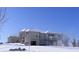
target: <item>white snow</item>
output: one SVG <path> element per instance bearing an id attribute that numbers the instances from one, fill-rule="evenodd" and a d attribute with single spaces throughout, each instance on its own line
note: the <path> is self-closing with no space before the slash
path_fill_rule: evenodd
<path id="1" fill-rule="evenodd" d="M 23 29 L 20 31 L 25 31 L 27 29 Z"/>
<path id="2" fill-rule="evenodd" d="M 48 33 L 48 31 L 46 31 L 46 32 L 39 29 L 27 29 L 25 28 L 20 31 L 30 32 L 29 31 L 39 32 L 44 33 Z"/>
<path id="3" fill-rule="evenodd" d="M 63 47 L 57 46 L 25 46 L 24 44 L 16 43 L 4 43 L 6 44 L 1 44 L 0 47 L 0 52 L 9 52 L 9 49 L 12 49 L 19 48 L 19 47 L 23 49 L 24 48 L 27 50 L 23 52 L 79 52 L 79 47 L 65 47 L 61 46 Z M 16 50 L 15 52 L 17 52 Z M 13 50 L 13 52 L 14 52 L 14 51 Z"/>

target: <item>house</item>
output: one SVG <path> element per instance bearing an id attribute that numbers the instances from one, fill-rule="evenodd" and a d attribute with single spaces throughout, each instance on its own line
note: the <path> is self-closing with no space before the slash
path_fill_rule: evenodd
<path id="1" fill-rule="evenodd" d="M 46 32 L 48 33 L 38 31 L 34 31 L 29 29 L 26 29 L 24 30 L 19 33 L 20 41 L 22 43 L 26 45 L 41 45 L 48 46 L 46 45 L 57 46 L 61 46 L 65 43 L 63 43 L 63 38 L 61 34 L 59 33 L 52 33 Z"/>

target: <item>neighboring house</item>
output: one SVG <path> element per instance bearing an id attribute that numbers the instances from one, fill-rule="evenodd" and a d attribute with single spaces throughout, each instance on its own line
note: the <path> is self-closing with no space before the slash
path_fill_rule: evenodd
<path id="1" fill-rule="evenodd" d="M 8 43 L 19 43 L 20 41 L 19 42 L 19 37 L 15 36 L 12 36 L 8 37 Z"/>

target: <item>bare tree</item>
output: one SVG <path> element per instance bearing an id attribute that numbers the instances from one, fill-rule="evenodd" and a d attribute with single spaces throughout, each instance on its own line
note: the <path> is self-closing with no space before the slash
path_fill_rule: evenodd
<path id="1" fill-rule="evenodd" d="M 3 9 L 1 6 L 0 11 L 0 29 L 2 26 L 6 21 L 7 20 L 6 15 L 6 8 L 3 7 Z"/>
<path id="2" fill-rule="evenodd" d="M 2 7 L 0 7 L 0 40 L 1 38 L 1 31 L 3 26 L 7 19 L 6 12 L 6 8 Z"/>

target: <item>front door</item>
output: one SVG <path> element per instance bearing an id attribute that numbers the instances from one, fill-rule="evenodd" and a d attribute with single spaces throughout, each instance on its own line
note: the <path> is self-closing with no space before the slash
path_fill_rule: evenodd
<path id="1" fill-rule="evenodd" d="M 36 45 L 36 41 L 31 41 L 31 45 Z"/>

